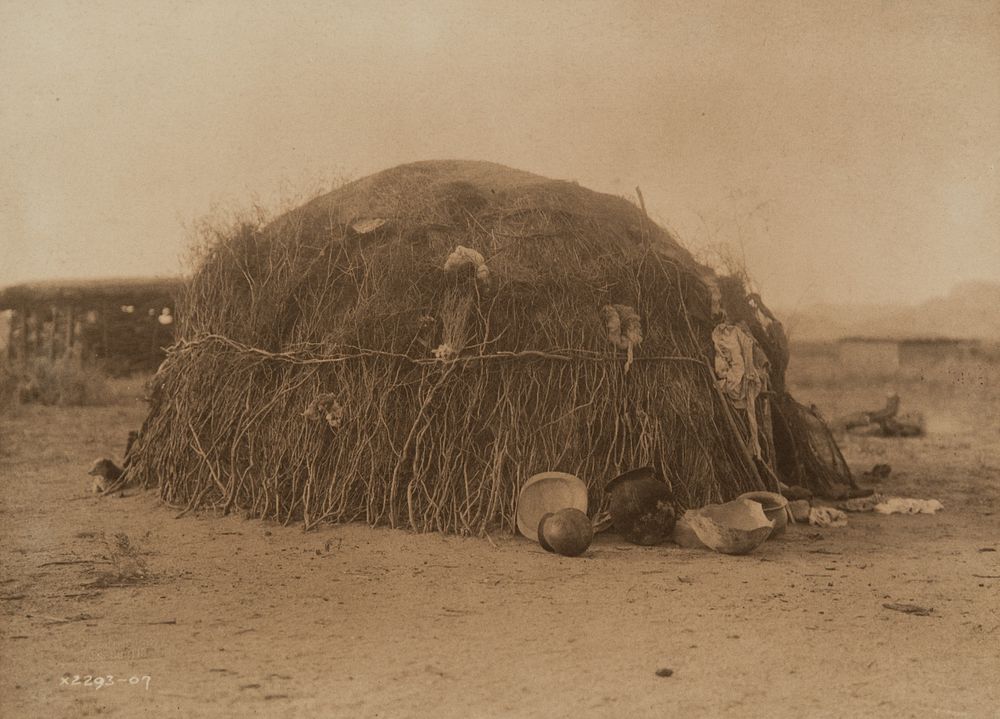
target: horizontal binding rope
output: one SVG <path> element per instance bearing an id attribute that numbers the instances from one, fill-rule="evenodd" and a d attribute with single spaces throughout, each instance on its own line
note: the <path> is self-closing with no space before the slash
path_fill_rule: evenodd
<path id="1" fill-rule="evenodd" d="M 415 358 L 407 355 L 371 349 L 348 347 L 355 352 L 351 354 L 339 354 L 319 353 L 306 349 L 273 352 L 241 343 L 219 334 L 204 334 L 189 340 L 180 341 L 168 349 L 168 354 L 180 353 L 213 342 L 243 353 L 257 355 L 264 358 L 291 364 L 310 365 L 330 364 L 373 357 L 382 357 L 402 360 L 415 365 L 442 365 L 465 364 L 482 361 L 528 359 L 560 361 L 564 362 L 581 361 L 600 363 L 619 363 L 622 359 L 584 350 L 564 349 L 550 351 L 528 350 L 517 352 L 502 352 L 464 356 L 449 359 L 427 358 Z M 705 360 L 682 356 L 634 357 L 634 362 L 650 362 L 673 361 L 694 363 L 704 368 L 708 367 Z"/>

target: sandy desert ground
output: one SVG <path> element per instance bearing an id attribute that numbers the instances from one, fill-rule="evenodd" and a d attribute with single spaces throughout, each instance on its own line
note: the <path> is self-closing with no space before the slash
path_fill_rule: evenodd
<path id="1" fill-rule="evenodd" d="M 515 536 L 469 539 L 353 526 L 327 526 L 315 532 L 205 513 L 178 518 L 149 492 L 103 499 L 88 495 L 85 471 L 93 458 L 120 453 L 127 430 L 138 426 L 144 414 L 138 382 L 119 384 L 120 401 L 104 408 L 23 407 L 3 418 L 0 433 L 0 717 L 717 717 L 1000 717 L 1000 391 L 987 374 L 973 371 L 901 385 L 904 408 L 927 412 L 931 435 L 921 440 L 849 438 L 844 453 L 857 471 L 888 461 L 895 471 L 880 489 L 889 494 L 941 499 L 946 511 L 932 516 L 853 515 L 846 529 L 820 529 L 799 525 L 744 558 L 674 547 L 638 548 L 604 534 L 582 559 L 558 558 Z M 881 405 L 888 384 L 839 383 L 821 367 L 792 366 L 798 398 L 815 403 L 829 415 Z M 926 617 L 887 609 L 885 603 L 912 603 L 932 610 Z"/>

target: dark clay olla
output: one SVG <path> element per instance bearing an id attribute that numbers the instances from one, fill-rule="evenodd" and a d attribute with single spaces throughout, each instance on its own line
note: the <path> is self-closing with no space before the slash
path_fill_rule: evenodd
<path id="1" fill-rule="evenodd" d="M 670 486 L 660 478 L 652 467 L 643 467 L 625 473 L 611 480 L 605 488 L 610 496 L 610 512 L 615 530 L 631 543 L 648 546 L 661 543 L 670 537 L 676 522 L 676 515 Z"/>

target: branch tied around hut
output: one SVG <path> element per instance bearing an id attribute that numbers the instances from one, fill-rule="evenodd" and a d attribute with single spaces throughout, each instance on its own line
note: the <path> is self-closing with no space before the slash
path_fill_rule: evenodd
<path id="1" fill-rule="evenodd" d="M 787 356 L 777 328 L 738 283 L 721 281 L 629 201 L 486 162 L 428 162 L 405 165 L 346 185 L 264 225 L 241 225 L 218 239 L 205 253 L 182 302 L 183 332 L 154 380 L 151 410 L 132 456 L 132 477 L 180 507 L 211 506 L 284 522 L 354 521 L 467 534 L 514 528 L 516 493 L 527 477 L 542 470 L 561 470 L 586 479 L 594 508 L 602 505 L 604 482 L 630 467 L 652 465 L 669 479 L 682 506 L 696 506 L 775 486 L 780 475 L 798 484 L 843 481 L 843 471 L 825 459 L 805 411 L 783 391 Z M 740 322 L 769 356 L 770 387 L 749 410 L 737 410 L 721 391 L 714 370 L 713 329 L 720 322 Z"/>

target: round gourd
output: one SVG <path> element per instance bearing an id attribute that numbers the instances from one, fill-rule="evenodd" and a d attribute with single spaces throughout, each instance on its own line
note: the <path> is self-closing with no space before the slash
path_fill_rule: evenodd
<path id="1" fill-rule="evenodd" d="M 543 528 L 547 519 L 551 517 L 554 514 L 550 512 L 544 515 L 539 522 L 537 533 L 538 535 L 539 542 L 543 549 L 549 552 L 553 552 L 555 551 L 545 538 Z"/>
<path id="2" fill-rule="evenodd" d="M 590 520 L 584 512 L 573 508 L 566 508 L 553 513 L 545 518 L 540 527 L 540 535 L 544 547 L 547 543 L 555 553 L 565 556 L 578 556 L 588 549 L 593 539 L 593 530 Z"/>

